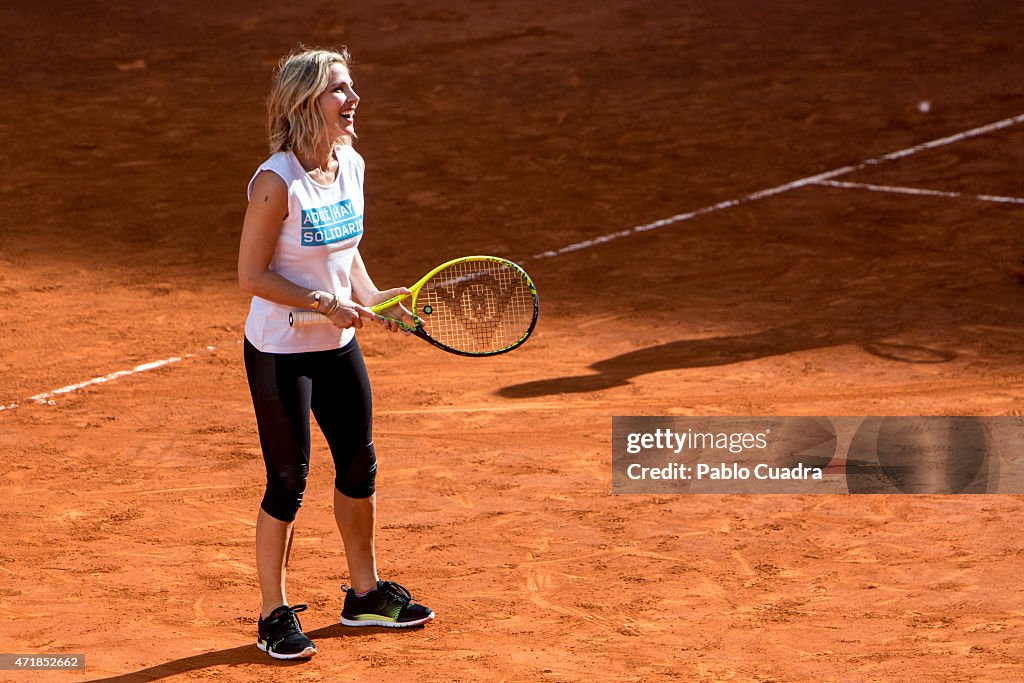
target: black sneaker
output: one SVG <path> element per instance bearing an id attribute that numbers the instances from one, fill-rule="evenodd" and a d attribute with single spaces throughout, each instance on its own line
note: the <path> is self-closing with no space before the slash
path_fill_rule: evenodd
<path id="1" fill-rule="evenodd" d="M 295 659 L 312 657 L 317 651 L 314 643 L 302 632 L 300 622 L 295 613 L 307 610 L 307 605 L 301 604 L 293 606 L 282 606 L 275 609 L 266 620 L 260 617 L 258 624 L 259 639 L 256 646 L 261 650 L 265 651 L 272 657 L 278 659 Z"/>
<path id="2" fill-rule="evenodd" d="M 359 598 L 353 590 L 345 585 L 341 587 L 346 593 L 341 619 L 342 624 L 348 626 L 378 626 L 398 628 L 416 626 L 434 618 L 434 612 L 422 605 L 414 603 L 408 590 L 395 582 L 378 581 L 377 588 Z"/>

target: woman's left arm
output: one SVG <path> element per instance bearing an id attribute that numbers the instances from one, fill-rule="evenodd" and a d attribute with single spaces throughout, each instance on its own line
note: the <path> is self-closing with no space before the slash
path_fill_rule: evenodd
<path id="1" fill-rule="evenodd" d="M 376 287 L 368 273 L 360 253 L 357 248 L 353 261 L 350 273 L 350 278 L 353 296 L 364 306 L 371 307 L 398 295 L 411 293 L 407 288 L 402 287 L 381 291 Z M 400 319 L 409 324 L 413 323 L 413 317 L 406 308 L 399 303 L 382 312 L 386 317 Z M 394 322 L 388 322 L 385 326 L 390 331 L 394 332 L 400 329 Z"/>

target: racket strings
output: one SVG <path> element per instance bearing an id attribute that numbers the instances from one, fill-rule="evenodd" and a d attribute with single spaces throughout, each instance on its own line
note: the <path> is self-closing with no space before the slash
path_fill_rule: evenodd
<path id="1" fill-rule="evenodd" d="M 436 274 L 421 289 L 417 298 L 416 313 L 422 320 L 424 331 L 437 341 L 453 349 L 473 354 L 495 352 L 509 347 L 520 341 L 530 331 L 535 315 L 535 295 L 530 283 L 523 273 L 515 267 L 492 261 L 467 261 L 454 264 Z"/>

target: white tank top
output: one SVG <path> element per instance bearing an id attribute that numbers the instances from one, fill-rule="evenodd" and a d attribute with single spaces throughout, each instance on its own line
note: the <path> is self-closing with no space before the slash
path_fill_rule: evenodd
<path id="1" fill-rule="evenodd" d="M 313 181 L 292 152 L 278 152 L 261 164 L 248 185 L 249 200 L 256 177 L 263 171 L 270 171 L 283 178 L 288 190 L 288 216 L 284 219 L 269 269 L 294 283 L 311 289 L 332 292 L 345 299 L 351 299 L 350 271 L 363 230 L 363 158 L 349 145 L 337 145 L 334 152 L 339 163 L 336 181 L 331 186 L 323 186 Z M 332 325 L 290 328 L 289 314 L 294 308 L 277 304 L 259 297 L 253 297 L 246 322 L 245 336 L 256 349 L 270 353 L 293 353 L 336 349 L 348 344 L 356 334 L 353 328 L 341 330 Z"/>

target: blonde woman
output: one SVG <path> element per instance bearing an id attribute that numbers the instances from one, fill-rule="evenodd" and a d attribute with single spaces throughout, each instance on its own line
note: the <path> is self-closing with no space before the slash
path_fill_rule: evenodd
<path id="1" fill-rule="evenodd" d="M 288 605 L 285 583 L 294 522 L 304 494 L 310 459 L 310 409 L 327 441 L 335 464 L 334 510 L 350 573 L 341 619 L 345 625 L 414 626 L 434 618 L 433 611 L 412 601 L 409 592 L 398 584 L 378 580 L 374 549 L 376 457 L 372 437 L 372 402 L 368 377 L 354 332 L 374 318 L 368 308 L 408 289 L 377 290 L 357 249 L 363 232 L 363 160 L 352 146 L 356 113 L 360 100 L 353 87 L 347 50 L 336 51 L 306 49 L 282 60 L 267 104 L 271 156 L 260 166 L 248 186 L 249 201 L 240 242 L 238 273 L 241 289 L 253 296 L 245 327 L 244 357 L 267 474 L 267 484 L 257 517 L 256 561 L 262 598 L 258 647 L 279 660 L 314 656 L 316 645 L 303 633 L 297 616 L 307 605 Z M 298 309 L 317 310 L 334 324 L 291 329 L 287 314 Z M 409 319 L 408 311 L 398 305 L 386 314 Z M 398 330 L 394 323 L 386 323 L 389 332 Z"/>

